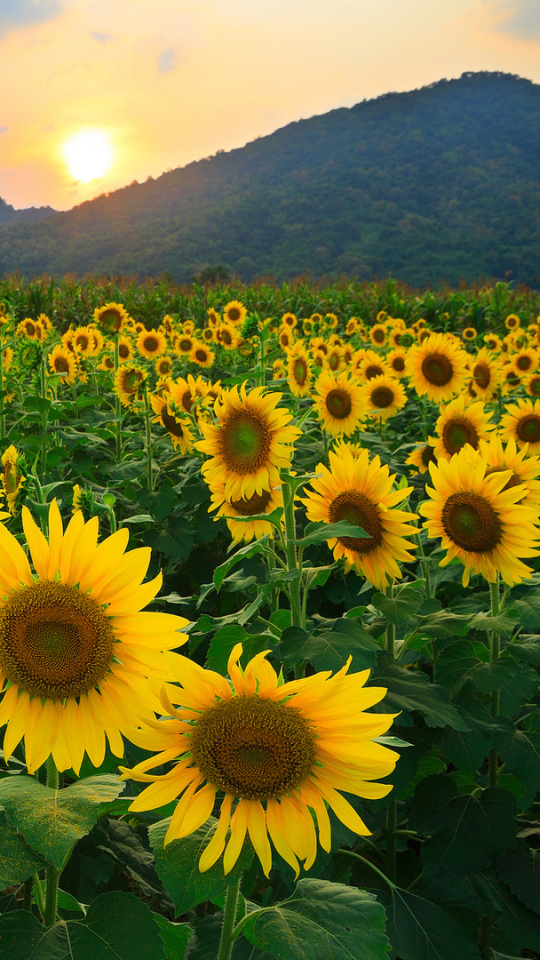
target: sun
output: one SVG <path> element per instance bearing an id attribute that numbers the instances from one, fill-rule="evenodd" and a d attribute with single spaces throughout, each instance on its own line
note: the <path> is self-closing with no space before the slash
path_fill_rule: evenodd
<path id="1" fill-rule="evenodd" d="M 78 133 L 63 144 L 63 154 L 73 178 L 78 181 L 86 183 L 106 173 L 112 164 L 113 158 L 113 151 L 109 141 L 109 136 L 105 131 L 88 129 Z"/>

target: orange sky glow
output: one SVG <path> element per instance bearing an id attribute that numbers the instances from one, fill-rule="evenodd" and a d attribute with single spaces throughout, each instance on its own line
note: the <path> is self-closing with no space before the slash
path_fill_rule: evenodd
<path id="1" fill-rule="evenodd" d="M 376 6 L 367 0 L 246 0 L 92 0 L 5 0 L 0 6 L 0 53 L 7 94 L 0 105 L 0 197 L 15 207 L 48 205 L 64 210 L 95 196 L 215 153 L 219 149 L 230 150 L 293 121 L 392 91 L 406 91 L 471 70 L 501 70 L 540 82 L 540 5 L 537 0 L 380 0 Z"/>

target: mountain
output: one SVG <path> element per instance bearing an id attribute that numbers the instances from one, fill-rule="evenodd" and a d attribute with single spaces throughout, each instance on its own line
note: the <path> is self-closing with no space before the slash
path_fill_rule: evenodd
<path id="1" fill-rule="evenodd" d="M 0 199 L 0 225 L 11 223 L 29 223 L 52 215 L 57 212 L 49 206 L 36 208 L 34 207 L 20 209 L 16 209 L 1 198 Z"/>
<path id="2" fill-rule="evenodd" d="M 393 93 L 290 124 L 243 147 L 194 162 L 141 184 L 136 183 L 29 225 L 6 225 L 0 228 L 0 273 L 18 269 L 22 274 L 110 272 L 156 276 L 166 271 L 181 282 L 210 264 L 224 263 L 247 281 L 265 273 L 284 280 L 309 270 L 315 275 L 350 274 L 364 279 L 389 273 L 414 285 L 468 282 L 490 276 L 536 285 L 539 270 L 540 220 L 540 85 L 511 74 L 481 72 L 441 81 L 407 93 Z"/>

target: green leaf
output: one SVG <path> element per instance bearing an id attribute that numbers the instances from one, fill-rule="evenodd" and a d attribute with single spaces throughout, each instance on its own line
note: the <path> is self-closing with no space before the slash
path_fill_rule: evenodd
<path id="1" fill-rule="evenodd" d="M 238 550 L 223 563 L 214 570 L 213 581 L 218 592 L 225 578 L 233 567 L 242 560 L 263 552 L 267 547 L 270 535 L 266 535 L 255 541 L 246 545 Z"/>
<path id="2" fill-rule="evenodd" d="M 499 881 L 493 871 L 471 878 L 475 889 L 488 905 L 496 916 L 497 924 L 503 934 L 521 949 L 525 948 L 531 951 L 540 952 L 540 917 L 535 913 L 529 910 L 516 898 L 505 884 Z"/>
<path id="3" fill-rule="evenodd" d="M 393 596 L 389 597 L 381 593 L 375 593 L 372 599 L 372 604 L 388 620 L 395 625 L 399 625 L 412 616 L 417 612 L 421 605 L 423 600 L 420 590 L 420 585 L 417 583 L 394 587 Z"/>
<path id="4" fill-rule="evenodd" d="M 379 654 L 378 663 L 379 671 L 376 677 L 387 689 L 387 693 L 381 704 L 375 705 L 374 709 L 385 712 L 416 711 L 423 715 L 428 726 L 441 727 L 448 725 L 457 730 L 467 731 L 469 728 L 455 707 L 447 701 L 447 695 L 443 687 L 430 683 L 428 676 L 420 671 L 407 670 L 398 662 L 383 651 Z M 396 723 L 400 722 L 398 716 Z"/>
<path id="5" fill-rule="evenodd" d="M 308 523 L 304 531 L 304 536 L 296 541 L 297 546 L 304 548 L 313 544 L 319 544 L 331 539 L 342 537 L 346 537 L 358 539 L 369 538 L 370 534 L 361 527 L 343 520 L 336 523 L 316 522 Z"/>
<path id="6" fill-rule="evenodd" d="M 528 788 L 535 792 L 540 790 L 540 717 L 536 715 L 530 719 L 530 729 L 524 730 L 518 729 L 512 721 L 501 716 L 496 721 L 493 740 L 495 748 L 512 773 Z"/>
<path id="7" fill-rule="evenodd" d="M 435 665 L 435 679 L 446 687 L 452 698 L 466 683 L 470 683 L 475 689 L 482 693 L 489 693 L 510 682 L 516 674 L 518 668 L 515 660 L 508 657 L 500 657 L 492 662 L 487 647 L 482 642 L 460 639 L 446 646 L 438 656 Z"/>
<path id="8" fill-rule="evenodd" d="M 499 877 L 507 884 L 514 895 L 530 909 L 540 914 L 540 850 L 531 849 L 523 840 L 518 839 L 514 850 L 509 850 L 498 862 L 496 867 Z"/>
<path id="9" fill-rule="evenodd" d="M 159 929 L 161 938 L 166 954 L 167 960 L 183 960 L 192 932 L 191 927 L 185 923 L 174 923 L 168 920 L 160 914 L 152 912 L 152 916 Z"/>
<path id="10" fill-rule="evenodd" d="M 540 637 L 536 635 L 531 635 L 527 636 L 521 635 L 518 642 L 512 642 L 507 644 L 506 651 L 516 658 L 536 666 L 540 666 Z"/>
<path id="11" fill-rule="evenodd" d="M 55 790 L 41 784 L 33 777 L 21 775 L 0 780 L 0 801 L 14 826 L 23 834 L 28 845 L 60 869 L 64 867 L 75 843 L 82 837 L 89 833 L 108 802 L 115 800 L 125 787 L 120 778 L 112 775 L 89 777 L 61 790 Z"/>
<path id="12" fill-rule="evenodd" d="M 147 906 L 131 894 L 115 892 L 98 896 L 92 903 L 85 918 L 58 923 L 50 928 L 43 927 L 33 915 L 26 911 L 13 911 L 0 918 L 0 940 L 2 955 L 13 960 L 90 960 L 133 960 L 138 957 L 148 960 L 166 960 L 159 929 Z"/>
<path id="13" fill-rule="evenodd" d="M 21 883 L 34 873 L 39 871 L 47 864 L 44 860 L 28 847 L 22 836 L 15 831 L 8 821 L 5 812 L 0 809 L 0 890 L 4 890 L 9 886 Z"/>
<path id="14" fill-rule="evenodd" d="M 489 613 L 483 611 L 478 613 L 469 620 L 470 628 L 484 632 L 494 632 L 500 635 L 506 636 L 510 636 L 518 625 L 519 617 L 519 612 L 515 609 L 511 608 L 494 617 Z"/>
<path id="15" fill-rule="evenodd" d="M 278 960 L 369 960 L 386 960 L 389 944 L 384 932 L 385 919 L 384 910 L 373 894 L 349 886 L 316 879 L 304 879 L 299 882 L 291 898 L 249 919 L 242 933 L 253 945 L 266 951 Z"/>
<path id="16" fill-rule="evenodd" d="M 149 837 L 156 861 L 156 869 L 159 876 L 174 902 L 178 917 L 200 903 L 224 892 L 230 885 L 238 880 L 244 871 L 250 866 L 253 856 L 251 845 L 247 841 L 232 872 L 225 876 L 221 857 L 209 870 L 203 873 L 199 871 L 199 858 L 214 833 L 218 821 L 212 816 L 204 825 L 185 838 L 171 841 L 165 848 L 163 842 L 171 819 L 163 820 L 149 827 Z"/>
<path id="17" fill-rule="evenodd" d="M 468 630 L 469 624 L 469 617 L 455 613 L 447 609 L 443 609 L 432 613 L 423 617 L 419 628 L 419 632 L 422 636 L 430 638 L 443 638 L 459 636 L 463 634 Z M 424 603 L 418 612 L 421 614 L 424 607 Z"/>
<path id="18" fill-rule="evenodd" d="M 352 656 L 351 670 L 356 671 L 374 668 L 377 656 L 380 651 L 380 647 L 376 640 L 367 632 L 361 624 L 350 620 L 342 619 L 334 622 L 331 628 L 317 631 L 310 636 L 306 631 L 296 627 L 287 628 L 283 633 L 280 644 L 280 653 L 284 660 L 291 665 L 295 665 L 303 660 L 309 661 L 317 671 L 328 670 L 337 671 L 345 664 L 349 656 Z"/>
<path id="19" fill-rule="evenodd" d="M 517 609 L 521 626 L 526 631 L 533 632 L 537 630 L 540 622 L 540 596 L 537 586 L 519 599 L 512 599 L 512 606 Z"/>
<path id="20" fill-rule="evenodd" d="M 472 794 L 459 795 L 455 783 L 446 776 L 427 777 L 416 787 L 413 814 L 410 820 L 431 834 L 431 838 L 422 847 L 422 863 L 427 864 L 436 864 L 459 876 L 470 874 L 489 864 L 515 843 L 516 819 L 516 800 L 506 791 L 495 788 L 485 789 L 478 799 Z"/>
<path id="21" fill-rule="evenodd" d="M 402 960 L 480 960 L 480 953 L 477 947 L 473 946 L 460 926 L 442 909 L 431 901 L 402 889 L 393 888 L 391 898 L 385 893 L 380 896 L 386 907 L 388 916 L 388 933 L 392 944 L 393 956 L 398 956 Z"/>
<path id="22" fill-rule="evenodd" d="M 469 689 L 464 689 L 452 700 L 469 728 L 468 732 L 445 727 L 437 744 L 447 759 L 463 772 L 474 773 L 479 769 L 487 755 L 491 744 L 492 720 L 490 713 Z"/>
<path id="23" fill-rule="evenodd" d="M 537 670 L 525 663 L 519 663 L 513 677 L 502 687 L 500 693 L 499 714 L 511 718 L 520 713 L 523 705 L 535 697 L 539 690 L 540 680 Z"/>

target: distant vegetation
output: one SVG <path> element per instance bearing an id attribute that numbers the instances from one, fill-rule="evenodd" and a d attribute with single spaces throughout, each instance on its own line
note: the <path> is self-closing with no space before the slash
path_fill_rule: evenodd
<path id="1" fill-rule="evenodd" d="M 183 283 L 217 265 L 247 281 L 267 273 L 284 280 L 309 271 L 315 276 L 350 275 L 366 280 L 389 272 L 413 285 L 470 282 L 485 276 L 537 285 L 540 242 L 540 86 L 513 75 L 483 72 L 465 74 L 458 80 L 443 80 L 419 90 L 382 97 L 291 124 L 240 149 L 195 162 L 142 184 L 136 183 L 30 225 L 6 225 L 0 228 L 0 272 L 20 271 L 23 275 L 102 272 L 158 276 L 164 272 Z"/>

